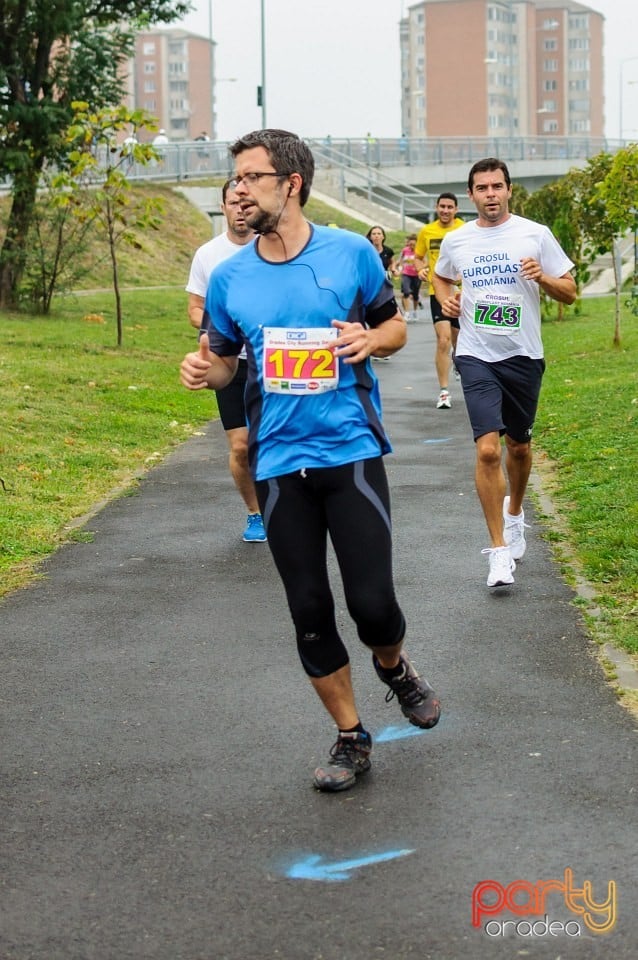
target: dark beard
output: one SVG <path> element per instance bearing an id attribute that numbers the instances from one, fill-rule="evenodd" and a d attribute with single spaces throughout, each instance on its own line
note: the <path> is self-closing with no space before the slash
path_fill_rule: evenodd
<path id="1" fill-rule="evenodd" d="M 246 218 L 246 222 L 253 230 L 256 234 L 264 234 L 276 232 L 281 214 L 269 213 L 265 211 L 260 210 Z"/>

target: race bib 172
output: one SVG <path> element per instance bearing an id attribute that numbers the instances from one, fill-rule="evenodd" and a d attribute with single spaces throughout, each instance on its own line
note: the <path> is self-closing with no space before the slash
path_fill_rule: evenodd
<path id="1" fill-rule="evenodd" d="M 314 394 L 336 389 L 339 381 L 339 364 L 332 350 L 339 332 L 334 328 L 281 328 L 265 327 L 263 331 L 264 339 L 263 362 L 263 383 L 266 392 L 300 396 Z"/>

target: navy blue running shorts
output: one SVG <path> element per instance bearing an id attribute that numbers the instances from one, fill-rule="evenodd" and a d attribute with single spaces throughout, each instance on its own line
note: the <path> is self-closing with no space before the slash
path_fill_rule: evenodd
<path id="1" fill-rule="evenodd" d="M 488 433 L 497 432 L 501 435 L 506 434 L 517 442 L 524 443 L 531 441 L 545 365 L 545 360 L 519 356 L 496 362 L 488 362 L 465 355 L 456 355 L 455 364 L 460 374 L 464 397 L 475 440 Z"/>
<path id="2" fill-rule="evenodd" d="M 233 379 L 226 387 L 216 391 L 217 404 L 222 425 L 225 431 L 242 427 L 247 427 L 247 422 L 244 398 L 247 374 L 247 361 L 239 358 L 237 371 Z"/>

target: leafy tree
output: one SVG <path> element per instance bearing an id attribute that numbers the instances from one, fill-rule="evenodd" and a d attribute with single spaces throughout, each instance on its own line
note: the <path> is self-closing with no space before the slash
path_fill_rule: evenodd
<path id="1" fill-rule="evenodd" d="M 620 345 L 622 281 L 620 258 L 616 255 L 617 245 L 629 230 L 638 228 L 638 145 L 632 144 L 613 155 L 604 152 L 590 158 L 584 168 L 570 170 L 566 176 L 530 195 L 525 205 L 524 214 L 548 225 L 575 264 L 574 272 L 579 291 L 589 278 L 591 264 L 599 254 L 612 254 L 615 282 L 615 325 L 613 343 Z"/>
<path id="2" fill-rule="evenodd" d="M 91 111 L 86 103 L 73 103 L 75 113 L 74 120 L 67 132 L 67 141 L 72 147 L 68 155 L 68 169 L 59 173 L 55 180 L 60 205 L 66 205 L 74 217 L 83 223 L 90 222 L 105 235 L 109 251 L 116 305 L 118 347 L 122 344 L 123 319 L 119 280 L 118 247 L 123 243 L 141 249 L 138 231 L 159 227 L 163 205 L 161 199 L 149 195 L 141 199 L 132 198 L 127 174 L 134 164 L 145 165 L 159 158 L 158 152 L 150 143 L 140 143 L 135 134 L 144 127 L 156 128 L 155 120 L 143 111 L 131 111 L 123 106 L 110 110 Z M 133 135 L 125 139 L 121 148 L 116 147 L 117 133 L 130 129 Z"/>
<path id="3" fill-rule="evenodd" d="M 572 171 L 558 181 L 547 184 L 528 196 L 525 202 L 524 215 L 548 226 L 574 264 L 573 273 L 579 294 L 590 276 L 589 266 L 593 257 L 578 212 L 578 206 L 575 201 L 579 191 L 578 171 Z M 545 313 L 553 303 L 548 297 L 543 296 Z M 559 319 L 563 316 L 564 305 L 559 303 L 558 308 Z"/>
<path id="4" fill-rule="evenodd" d="M 576 198 L 584 230 L 589 240 L 594 254 L 612 253 L 615 283 L 615 321 L 613 341 L 616 346 L 620 344 L 621 295 L 622 277 L 620 270 L 619 258 L 614 255 L 616 245 L 627 229 L 624 219 L 613 214 L 609 205 L 608 196 L 611 190 L 611 184 L 604 187 L 614 163 L 614 158 L 611 154 L 603 152 L 589 159 L 586 165 L 579 173 L 573 175 L 579 186 Z"/>
<path id="5" fill-rule="evenodd" d="M 17 304 L 19 282 L 24 272 L 29 229 L 32 221 L 41 174 L 46 165 L 64 165 L 65 145 L 62 134 L 71 121 L 73 101 L 85 101 L 94 108 L 119 104 L 125 97 L 125 63 L 133 48 L 136 30 L 158 23 L 171 21 L 184 15 L 190 7 L 188 0 L 0 0 L 0 177 L 11 179 L 12 201 L 0 258 L 0 308 Z"/>
<path id="6" fill-rule="evenodd" d="M 82 205 L 81 196 L 66 189 L 60 189 L 60 174 L 52 175 L 44 169 L 29 231 L 25 267 L 19 290 L 20 301 L 28 302 L 30 308 L 47 315 L 50 311 L 53 295 L 63 289 L 71 289 L 78 280 L 90 271 L 93 265 L 87 262 L 85 255 L 88 240 L 95 227 L 94 221 Z"/>
<path id="7" fill-rule="evenodd" d="M 529 195 L 527 189 L 521 184 L 515 181 L 512 185 L 512 192 L 509 204 L 509 209 L 513 214 L 524 215 L 525 206 Z"/>
<path id="8" fill-rule="evenodd" d="M 608 219 L 615 225 L 616 236 L 623 236 L 629 231 L 633 231 L 635 237 L 638 232 L 638 144 L 631 144 L 617 152 L 614 156 L 606 176 L 599 188 L 599 194 L 606 206 Z M 634 283 L 629 304 L 634 313 L 638 312 L 637 291 L 638 280 L 634 263 Z M 619 291 L 622 284 L 621 278 L 617 278 Z M 616 264 L 618 258 L 614 258 Z"/>

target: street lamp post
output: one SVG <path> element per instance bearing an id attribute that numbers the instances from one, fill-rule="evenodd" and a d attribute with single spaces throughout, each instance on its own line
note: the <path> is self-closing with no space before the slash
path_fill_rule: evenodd
<path id="1" fill-rule="evenodd" d="M 620 62 L 619 71 L 619 140 L 622 141 L 623 137 L 623 90 L 624 86 L 623 81 L 623 72 L 625 64 L 634 61 L 638 61 L 638 56 L 626 58 Z"/>
<path id="2" fill-rule="evenodd" d="M 638 315 L 638 208 L 630 208 L 629 212 L 633 215 L 634 219 L 633 233 L 634 247 L 634 258 L 633 281 L 631 295 L 631 306 L 633 314 Z"/>
<path id="3" fill-rule="evenodd" d="M 265 0 L 261 0 L 261 119 L 262 129 L 266 129 L 266 55 L 265 32 Z"/>
<path id="4" fill-rule="evenodd" d="M 216 124 L 215 101 L 215 67 L 213 29 L 213 0 L 209 0 L 209 20 L 208 24 L 209 30 L 210 56 L 210 101 L 211 127 L 210 136 L 212 140 L 216 139 Z"/>
<path id="5" fill-rule="evenodd" d="M 514 5 L 513 0 L 508 0 L 509 33 L 509 48 L 508 52 L 509 64 L 509 82 L 510 86 L 509 97 L 509 115 L 508 128 L 510 140 L 510 150 L 514 151 L 512 142 L 515 131 L 515 104 L 519 102 L 519 79 L 516 68 L 518 64 L 518 55 L 514 53 L 518 50 L 518 24 L 515 18 Z"/>

